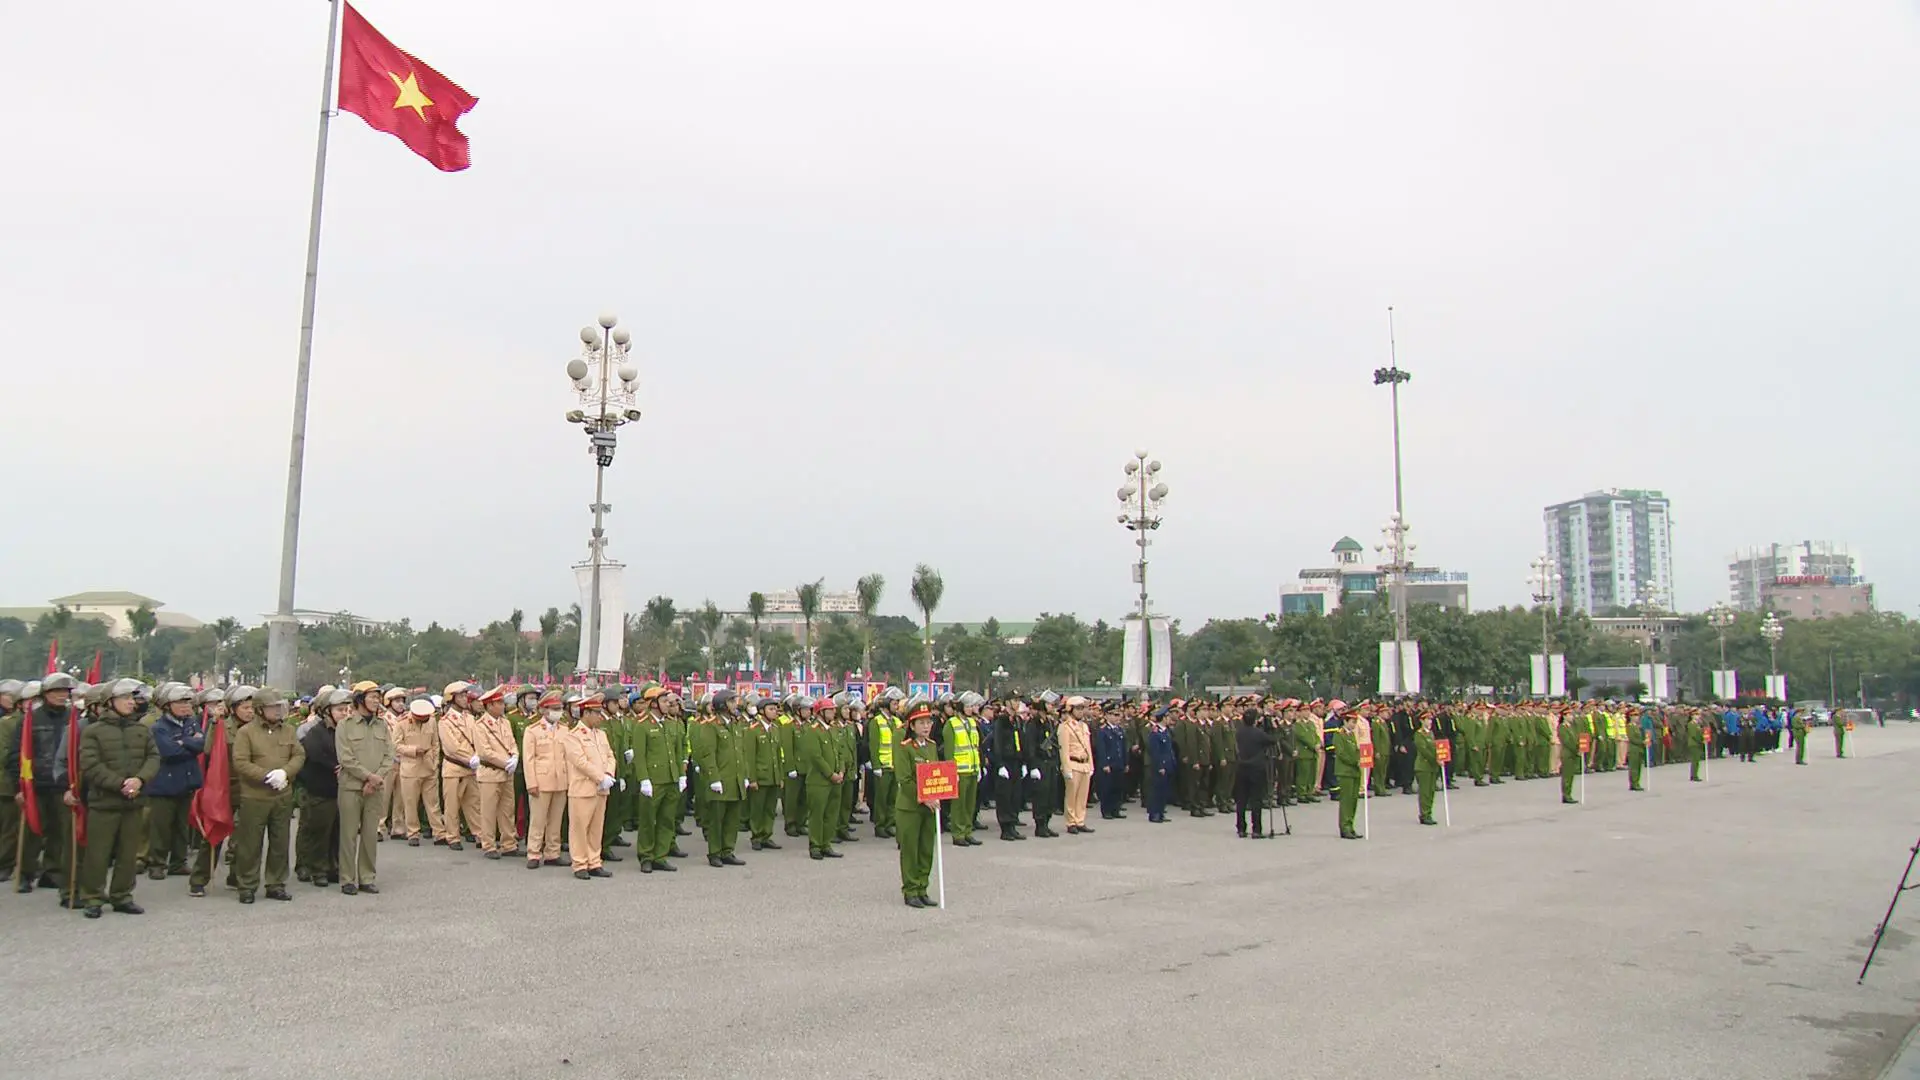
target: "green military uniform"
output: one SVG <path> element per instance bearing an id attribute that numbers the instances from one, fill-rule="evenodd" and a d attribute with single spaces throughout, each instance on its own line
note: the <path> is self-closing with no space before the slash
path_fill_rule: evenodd
<path id="1" fill-rule="evenodd" d="M 798 736 L 804 725 L 804 719 L 798 719 L 783 710 L 777 720 L 777 732 L 780 757 L 786 769 L 781 795 L 781 808 L 784 830 L 789 837 L 798 837 L 806 833 L 808 814 L 805 793 L 806 774 L 802 768 L 798 747 Z"/>
<path id="2" fill-rule="evenodd" d="M 601 727 L 611 749 L 616 780 L 626 782 L 628 791 L 623 793 L 618 782 L 606 795 L 601 843 L 602 859 L 619 860 L 619 855 L 610 853 L 611 847 L 624 846 L 622 831 L 630 814 L 628 794 L 636 785 L 630 759 L 637 756 L 633 751 L 633 722 L 626 712 L 609 712 Z"/>
<path id="3" fill-rule="evenodd" d="M 854 840 L 851 830 L 851 821 L 858 792 L 858 759 L 859 733 L 857 727 L 849 720 L 838 720 L 831 729 L 843 779 L 836 789 L 836 801 L 831 804 L 835 838 L 841 842 Z"/>
<path id="4" fill-rule="evenodd" d="M 1545 777 L 1551 775 L 1553 762 L 1552 755 L 1553 723 L 1549 716 L 1543 713 L 1533 717 L 1534 729 L 1534 771 L 1536 776 Z"/>
<path id="5" fill-rule="evenodd" d="M 1790 723 L 1795 746 L 1795 763 L 1802 766 L 1806 763 L 1806 747 L 1810 730 L 1805 712 L 1796 712 Z M 0 720 L 0 733 L 5 731 L 5 720 Z"/>
<path id="6" fill-rule="evenodd" d="M 634 725 L 631 742 L 635 754 L 629 786 L 635 795 L 636 829 L 635 854 L 643 869 L 672 866 L 666 862 L 674 846 L 679 806 L 682 800 L 679 785 L 684 775 L 679 754 L 680 736 L 675 733 L 668 718 L 652 710 Z"/>
<path id="7" fill-rule="evenodd" d="M 1293 728 L 1296 750 L 1294 777 L 1297 798 L 1303 803 L 1319 802 L 1318 787 L 1320 778 L 1318 770 L 1319 759 L 1318 752 L 1322 745 L 1322 729 L 1318 720 L 1310 716 L 1303 716 L 1294 723 Z"/>
<path id="8" fill-rule="evenodd" d="M 1176 725 L 1174 735 L 1179 771 L 1176 792 L 1180 805 L 1195 817 L 1207 816 L 1212 812 L 1204 808 L 1201 793 L 1204 789 L 1208 742 L 1205 731 L 1193 717 L 1182 717 Z"/>
<path id="9" fill-rule="evenodd" d="M 948 829 L 956 845 L 966 846 L 970 843 L 977 806 L 980 745 L 977 719 L 963 713 L 948 718 L 944 726 L 940 757 L 955 762 L 958 778 L 956 798 L 948 801 L 946 809 Z M 917 777 L 907 782 L 917 790 Z"/>
<path id="10" fill-rule="evenodd" d="M 1572 718 L 1563 716 L 1559 729 L 1561 777 L 1563 803 L 1577 803 L 1573 791 L 1577 778 L 1582 772 L 1583 763 L 1580 751 L 1578 726 Z"/>
<path id="11" fill-rule="evenodd" d="M 1689 717 L 1685 730 L 1690 768 L 1690 780 L 1697 781 L 1701 779 L 1700 774 L 1701 763 L 1705 760 L 1708 743 L 1707 730 L 1697 717 Z"/>
<path id="12" fill-rule="evenodd" d="M 1216 718 L 1209 725 L 1209 752 L 1213 768 L 1212 801 L 1214 808 L 1221 813 L 1230 813 L 1234 810 L 1233 787 L 1237 769 L 1235 736 L 1232 723 Z"/>
<path id="13" fill-rule="evenodd" d="M 1845 720 L 1838 710 L 1832 713 L 1830 718 L 1833 729 L 1836 758 L 1846 758 L 1846 744 L 1848 733 Z"/>
<path id="14" fill-rule="evenodd" d="M 894 816 L 897 832 L 902 894 L 910 901 L 926 897 L 938 838 L 936 819 L 933 809 L 917 801 L 917 783 L 899 783 L 895 789 Z M 892 760 L 903 773 L 916 776 L 919 763 L 940 760 L 940 751 L 931 740 L 914 740 L 909 731 L 895 747 Z"/>
<path id="15" fill-rule="evenodd" d="M 894 823 L 895 807 L 894 791 L 899 780 L 893 759 L 893 751 L 898 742 L 899 721 L 886 706 L 874 710 L 867 720 L 868 755 L 873 772 L 873 824 L 875 837 L 890 837 L 895 835 Z"/>
<path id="16" fill-rule="evenodd" d="M 747 794 L 746 817 L 752 847 L 756 850 L 768 847 L 780 848 L 772 838 L 775 809 L 780 796 L 787 769 L 786 763 L 781 756 L 779 731 L 772 720 L 764 717 L 747 724 L 742 739 L 745 764 L 745 775 L 752 785 Z"/>
<path id="17" fill-rule="evenodd" d="M 700 794 L 704 808 L 699 821 L 704 831 L 710 865 L 717 865 L 733 858 L 744 803 L 746 772 L 740 730 L 732 723 L 717 719 L 695 725 L 692 734 L 692 754 L 702 788 Z"/>
<path id="18" fill-rule="evenodd" d="M 1335 781 L 1338 787 L 1340 834 L 1342 838 L 1359 838 L 1354 826 L 1360 797 L 1361 779 L 1359 744 L 1355 735 L 1343 727 L 1335 732 L 1333 746 L 1335 761 Z"/>
<path id="19" fill-rule="evenodd" d="M 832 732 L 817 714 L 801 726 L 795 737 L 799 768 L 806 780 L 805 790 L 810 854 L 815 858 L 838 857 L 831 847 L 835 836 L 830 808 L 837 806 L 838 784 L 833 778 L 839 771 L 839 751 Z"/>
<path id="20" fill-rule="evenodd" d="M 1630 791 L 1643 791 L 1643 771 L 1648 745 L 1648 731 L 1637 719 L 1630 717 L 1627 722 L 1626 735 L 1628 751 L 1627 762 Z"/>
<path id="21" fill-rule="evenodd" d="M 1456 722 L 1456 744 L 1453 749 L 1452 775 L 1456 778 L 1464 775 L 1472 779 L 1475 786 L 1486 786 L 1487 782 L 1482 758 L 1487 729 L 1487 719 L 1470 709 L 1466 715 Z"/>
<path id="22" fill-rule="evenodd" d="M 1414 771 L 1418 794 L 1419 820 L 1421 824 L 1431 825 L 1436 823 L 1433 817 L 1433 807 L 1437 783 L 1440 777 L 1440 767 L 1436 741 L 1430 729 L 1424 727 L 1416 732 L 1414 739 Z"/>
<path id="23" fill-rule="evenodd" d="M 530 806 L 526 786 L 526 766 L 523 760 L 510 777 L 514 788 L 514 825 L 516 846 L 524 846 L 526 838 L 525 816 Z M 528 714 L 515 707 L 507 710 L 506 717 L 511 733 L 516 754 L 524 745 L 524 734 L 532 719 Z M 388 827 L 397 840 L 401 830 L 405 815 L 398 808 L 397 790 L 391 795 L 395 810 Z M 397 776 L 388 779 L 397 783 Z"/>
<path id="24" fill-rule="evenodd" d="M 1388 718 L 1378 717 L 1369 720 L 1369 740 L 1373 750 L 1373 764 L 1368 773 L 1368 780 L 1374 797 L 1384 797 L 1394 793 L 1389 786 L 1389 769 L 1391 738 Z"/>
<path id="25" fill-rule="evenodd" d="M 1534 778 L 1535 757 L 1533 752 L 1535 735 L 1534 716 L 1530 714 L 1515 714 L 1503 718 L 1502 726 L 1505 730 L 1505 748 L 1503 764 L 1517 782 Z"/>
<path id="26" fill-rule="evenodd" d="M 251 902 L 263 879 L 270 895 L 283 895 L 287 875 L 288 831 L 294 803 L 292 780 L 305 761 L 305 752 L 295 736 L 294 727 L 286 721 L 272 722 L 263 716 L 241 727 L 233 738 L 233 770 L 240 787 L 233 851 L 234 874 L 242 902 Z M 276 770 L 286 774 L 286 788 L 277 791 L 265 783 L 266 775 Z M 263 695 L 256 695 L 256 709 Z"/>
<path id="27" fill-rule="evenodd" d="M 79 899 L 90 917 L 97 916 L 103 901 L 118 910 L 138 910 L 132 903 L 139 838 L 145 832 L 141 811 L 145 804 L 144 785 L 158 773 L 160 762 L 149 729 L 132 715 L 120 716 L 110 708 L 81 732 L 78 765 L 87 796 L 88 842 L 80 878 Z M 123 786 L 130 780 L 139 780 L 140 788 L 131 796 L 123 794 Z"/>

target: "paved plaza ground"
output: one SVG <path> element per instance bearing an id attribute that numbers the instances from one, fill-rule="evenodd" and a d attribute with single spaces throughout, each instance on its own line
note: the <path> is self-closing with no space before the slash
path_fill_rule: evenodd
<path id="1" fill-rule="evenodd" d="M 837 862 L 810 862 L 802 842 L 746 857 L 746 869 L 708 869 L 697 836 L 679 874 L 640 876 L 624 861 L 606 882 L 433 848 L 382 844 L 381 896 L 355 897 L 295 884 L 293 903 L 237 906 L 230 891 L 189 901 L 183 878 L 138 888 L 149 915 L 85 921 L 57 910 L 48 895 L 0 896 L 0 951 L 7 973 L 0 1022 L 4 1075 L 61 1078 L 204 1076 L 332 1078 L 1054 1076 L 1192 1078 L 1875 1078 L 1896 1052 L 1920 1009 L 1920 897 L 1904 900 L 1865 987 L 1854 985 L 1865 948 L 1920 831 L 1920 724 L 1857 731 L 1858 757 L 1838 762 L 1823 731 L 1807 768 L 1781 752 L 1749 766 L 1724 758 L 1699 785 L 1671 766 L 1652 773 L 1651 792 L 1629 796 L 1625 772 L 1590 777 L 1586 805 L 1563 808 L 1549 780 L 1454 792 L 1452 828 L 1418 828 L 1413 798 L 1374 800 L 1370 841 L 1339 842 L 1330 804 L 1297 809 L 1291 838 L 1241 842 L 1221 817 L 1151 826 L 1139 810 L 1089 836 L 948 851 L 948 912 L 902 907 L 892 843 L 867 837 Z"/>

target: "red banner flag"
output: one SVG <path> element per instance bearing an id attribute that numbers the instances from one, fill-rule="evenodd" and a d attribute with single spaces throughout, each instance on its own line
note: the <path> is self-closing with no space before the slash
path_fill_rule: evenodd
<path id="1" fill-rule="evenodd" d="M 30 700 L 22 713 L 19 777 L 19 790 L 24 796 L 22 808 L 26 827 L 36 835 L 44 835 L 44 830 L 39 811 L 39 802 L 33 787 L 34 773 L 32 729 L 32 704 Z"/>
<path id="2" fill-rule="evenodd" d="M 208 718 L 206 722 L 211 724 L 206 753 L 203 758 L 203 786 L 191 798 L 189 823 L 205 837 L 210 847 L 217 846 L 233 833 L 235 824 L 231 795 L 231 760 L 227 743 L 225 721 Z"/>
<path id="3" fill-rule="evenodd" d="M 86 808 L 82 799 L 83 791 L 79 765 L 80 718 L 81 709 L 78 703 L 70 703 L 68 709 L 68 730 L 67 745 L 69 789 L 73 796 L 74 839 L 76 846 L 84 846 L 86 842 Z"/>
<path id="4" fill-rule="evenodd" d="M 458 118 L 475 106 L 478 100 L 450 80 L 385 39 L 349 4 L 344 13 L 338 101 L 341 110 L 361 116 L 372 128 L 394 135 L 441 171 L 459 171 L 470 167 L 468 138 L 456 127 Z"/>
<path id="5" fill-rule="evenodd" d="M 91 685 L 96 684 L 100 681 L 102 654 L 100 650 L 96 650 L 96 654 L 89 669 L 86 680 Z"/>
<path id="6" fill-rule="evenodd" d="M 48 676 L 55 673 L 59 670 L 58 649 L 58 642 L 56 637 L 50 644 L 45 672 Z"/>

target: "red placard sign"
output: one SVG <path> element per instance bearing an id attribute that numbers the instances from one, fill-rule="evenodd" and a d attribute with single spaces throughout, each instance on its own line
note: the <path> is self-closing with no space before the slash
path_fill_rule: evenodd
<path id="1" fill-rule="evenodd" d="M 1444 764 L 1450 763 L 1451 757 L 1451 749 L 1450 740 L 1446 739 L 1441 739 L 1436 741 L 1436 749 L 1437 759 L 1439 763 Z"/>
<path id="2" fill-rule="evenodd" d="M 948 760 L 918 763 L 916 767 L 917 801 L 924 802 L 951 800 L 957 796 L 958 784 L 957 762 Z"/>
<path id="3" fill-rule="evenodd" d="M 1578 746 L 1579 752 L 1583 755 L 1590 753 L 1592 744 L 1592 736 L 1587 733 L 1580 733 L 1578 741 Z"/>
<path id="4" fill-rule="evenodd" d="M 1359 752 L 1360 768 L 1365 769 L 1372 769 L 1374 762 L 1373 748 L 1371 743 L 1364 743 L 1359 746 Z"/>

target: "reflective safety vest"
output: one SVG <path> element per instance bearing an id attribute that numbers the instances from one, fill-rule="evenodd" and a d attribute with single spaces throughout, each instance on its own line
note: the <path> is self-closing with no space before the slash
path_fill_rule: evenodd
<path id="1" fill-rule="evenodd" d="M 952 759 L 961 773 L 977 773 L 979 768 L 979 745 L 977 724 L 973 718 L 962 715 L 953 717 L 948 723 L 946 731 L 951 744 Z"/>
<path id="2" fill-rule="evenodd" d="M 880 710 L 869 720 L 870 755 L 879 768 L 889 769 L 893 768 L 893 755 L 897 734 L 897 721 L 888 713 Z"/>

